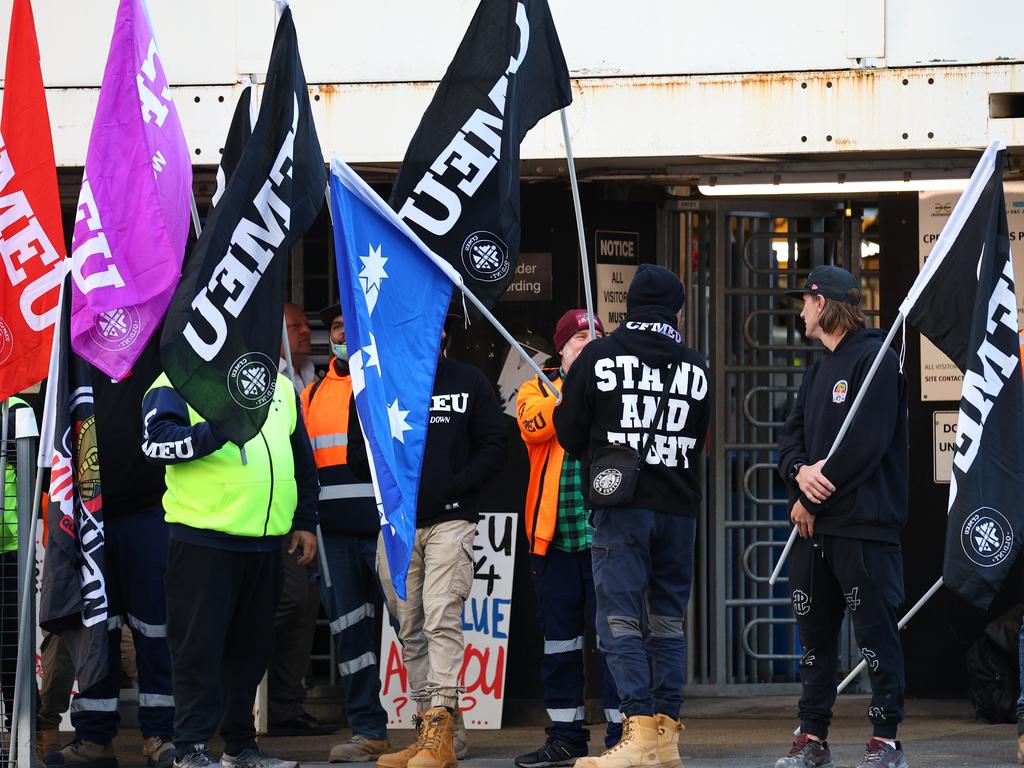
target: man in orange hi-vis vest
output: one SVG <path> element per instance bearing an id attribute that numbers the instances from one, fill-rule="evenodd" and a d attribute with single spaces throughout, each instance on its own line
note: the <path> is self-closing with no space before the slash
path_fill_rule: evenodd
<path id="1" fill-rule="evenodd" d="M 374 565 L 379 524 L 372 484 L 356 479 L 347 466 L 349 417 L 355 418 L 343 320 L 339 304 L 322 309 L 320 317 L 329 330 L 332 355 L 326 377 L 309 385 L 300 396 L 321 484 L 319 507 L 325 552 L 332 582 L 330 589 L 320 580 L 321 595 L 330 624 L 341 679 L 346 698 L 346 713 L 353 737 L 331 748 L 330 762 L 371 762 L 390 748 L 386 733 L 387 716 L 379 700 L 380 685 L 375 647 L 375 621 L 382 599 Z"/>

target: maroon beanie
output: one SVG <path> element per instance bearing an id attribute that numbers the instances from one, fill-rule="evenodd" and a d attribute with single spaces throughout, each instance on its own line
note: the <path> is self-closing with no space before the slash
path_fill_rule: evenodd
<path id="1" fill-rule="evenodd" d="M 556 354 L 560 354 L 567 341 L 576 333 L 581 330 L 589 329 L 589 313 L 584 309 L 574 309 L 566 312 L 557 322 L 554 334 L 554 345 Z M 604 334 L 603 324 L 598 316 L 594 314 L 594 321 L 595 331 Z"/>

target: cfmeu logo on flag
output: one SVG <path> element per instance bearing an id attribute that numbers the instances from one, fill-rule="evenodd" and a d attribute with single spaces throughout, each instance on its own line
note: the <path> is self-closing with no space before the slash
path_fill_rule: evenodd
<path id="1" fill-rule="evenodd" d="M 994 567 L 1005 561 L 1013 549 L 1013 529 L 1006 517 L 1001 513 L 990 507 L 981 507 L 966 519 L 961 529 L 961 543 L 965 553 L 970 560 L 981 567 Z"/>

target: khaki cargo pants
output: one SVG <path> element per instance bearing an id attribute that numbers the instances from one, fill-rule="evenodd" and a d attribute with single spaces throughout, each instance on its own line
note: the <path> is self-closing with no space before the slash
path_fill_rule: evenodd
<path id="1" fill-rule="evenodd" d="M 476 524 L 457 520 L 417 529 L 407 577 L 407 601 L 398 600 L 389 572 L 382 536 L 378 536 L 377 565 L 389 611 L 400 623 L 399 638 L 403 646 L 403 660 L 408 673 L 409 695 L 420 711 L 437 706 L 457 708 L 460 689 L 458 680 L 464 657 L 464 641 L 462 629 L 462 614 L 465 601 L 469 595 L 474 575 L 473 544 L 476 533 Z"/>

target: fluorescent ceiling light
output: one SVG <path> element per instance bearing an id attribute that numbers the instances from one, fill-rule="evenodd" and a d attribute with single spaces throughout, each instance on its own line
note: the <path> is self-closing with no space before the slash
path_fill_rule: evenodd
<path id="1" fill-rule="evenodd" d="M 728 179 L 717 177 L 702 178 L 698 188 L 703 195 L 729 197 L 779 195 L 841 195 L 846 196 L 869 193 L 925 191 L 961 191 L 966 188 L 968 178 L 851 179 L 839 181 L 832 174 L 827 181 L 822 175 L 812 180 L 805 176 L 801 179 L 783 180 L 782 175 L 767 179 L 762 176 L 755 180 L 753 176 L 745 177 L 737 175 Z"/>

